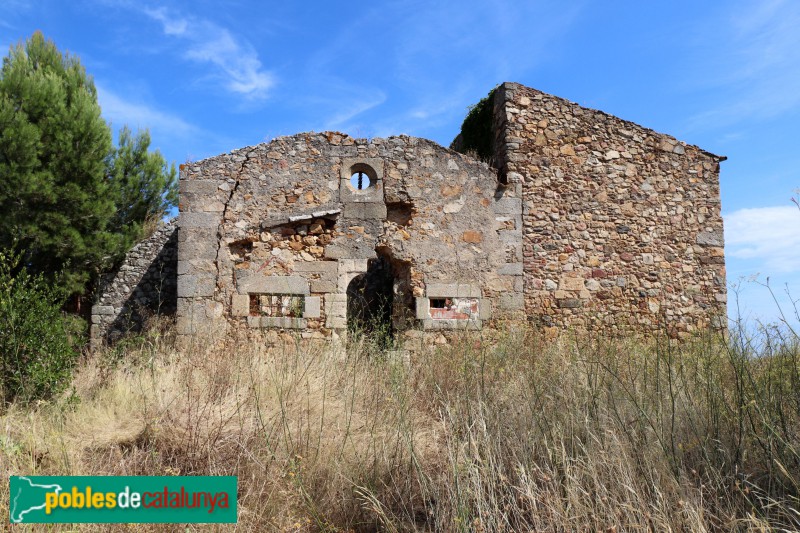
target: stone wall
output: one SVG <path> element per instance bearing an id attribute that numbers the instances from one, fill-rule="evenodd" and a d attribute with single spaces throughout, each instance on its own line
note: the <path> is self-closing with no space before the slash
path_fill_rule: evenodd
<path id="1" fill-rule="evenodd" d="M 177 246 L 178 236 L 177 225 L 174 219 L 161 227 L 150 237 L 139 243 L 130 250 L 118 270 L 103 276 L 99 285 L 96 299 L 92 307 L 91 328 L 91 346 L 96 347 L 106 342 L 112 342 L 125 333 L 132 331 L 139 331 L 147 318 L 155 314 L 174 315 L 177 301 Z"/>
<path id="2" fill-rule="evenodd" d="M 495 91 L 495 159 L 502 179 L 511 185 L 522 183 L 526 315 L 547 326 L 578 327 L 614 332 L 632 329 L 639 331 L 668 330 L 672 335 L 684 336 L 695 330 L 725 325 L 726 293 L 722 219 L 720 213 L 719 168 L 720 157 L 635 124 L 514 83 L 504 83 Z"/>
<path id="3" fill-rule="evenodd" d="M 237 323 L 259 328 L 302 329 L 304 337 L 329 337 L 344 329 L 354 299 L 376 292 L 370 289 L 389 271 L 392 327 L 399 330 L 414 326 L 429 330 L 481 326 L 484 321 L 522 312 L 522 189 L 498 183 L 496 172 L 487 165 L 429 141 L 405 136 L 369 140 L 329 132 L 300 134 L 182 166 L 178 279 L 178 332 L 188 334 L 213 324 Z M 351 173 L 364 170 L 371 185 L 360 191 L 350 184 Z"/>
<path id="4" fill-rule="evenodd" d="M 665 331 L 682 337 L 707 327 L 725 327 L 726 294 L 722 220 L 720 215 L 719 162 L 725 159 L 632 123 L 517 84 L 505 83 L 493 93 L 493 167 L 424 139 L 404 136 L 365 140 L 334 132 L 299 134 L 181 166 L 179 233 L 171 224 L 134 249 L 119 272 L 105 280 L 92 319 L 93 344 L 139 326 L 147 313 L 177 310 L 178 333 L 189 334 L 215 326 L 300 331 L 303 338 L 331 338 L 343 333 L 354 319 L 366 325 L 381 319 L 395 331 L 438 332 L 449 329 L 482 327 L 498 319 L 528 319 L 545 327 L 578 328 L 612 333 Z M 355 172 L 366 180 L 363 189 L 350 182 Z"/>

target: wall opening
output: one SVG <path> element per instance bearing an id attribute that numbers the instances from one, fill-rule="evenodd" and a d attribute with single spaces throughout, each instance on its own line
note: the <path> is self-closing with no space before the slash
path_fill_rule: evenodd
<path id="1" fill-rule="evenodd" d="M 302 317 L 304 309 L 304 296 L 291 294 L 250 294 L 249 315 L 251 316 L 284 317 Z"/>
<path id="2" fill-rule="evenodd" d="M 449 297 L 430 298 L 429 302 L 430 315 L 432 319 L 444 319 L 467 320 L 479 317 L 479 302 L 478 298 Z"/>
<path id="3" fill-rule="evenodd" d="M 350 175 L 349 184 L 351 189 L 355 191 L 363 191 L 375 185 L 377 181 L 377 173 L 371 166 L 365 163 L 356 163 L 350 167 Z"/>
<path id="4" fill-rule="evenodd" d="M 447 306 L 447 300 L 449 299 L 441 298 L 431 298 L 430 301 L 430 307 L 432 310 L 435 309 L 445 309 Z"/>
<path id="5" fill-rule="evenodd" d="M 403 202 L 387 202 L 387 220 L 403 226 L 407 226 L 411 224 L 415 211 L 413 203 Z"/>
<path id="6" fill-rule="evenodd" d="M 349 332 L 357 335 L 362 334 L 370 337 L 382 344 L 389 342 L 393 335 L 392 319 L 394 278 L 391 264 L 384 258 L 369 259 L 367 272 L 360 274 L 351 280 L 347 288 L 347 324 Z"/>
<path id="7" fill-rule="evenodd" d="M 357 190 L 362 190 L 368 188 L 372 183 L 369 177 L 366 173 L 362 172 L 356 172 L 351 175 L 350 182 L 352 187 Z"/>
<path id="8" fill-rule="evenodd" d="M 411 278 L 411 263 L 394 257 L 391 248 L 385 244 L 376 247 L 376 254 L 391 266 L 393 281 L 392 324 L 394 331 L 403 331 L 414 326 L 416 322 L 415 311 L 415 300 L 413 296 L 413 286 Z"/>

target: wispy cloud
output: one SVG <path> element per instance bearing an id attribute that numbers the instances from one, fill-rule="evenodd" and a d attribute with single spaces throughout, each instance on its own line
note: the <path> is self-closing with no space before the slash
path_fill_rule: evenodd
<path id="1" fill-rule="evenodd" d="M 4 0 L 0 6 L 0 11 L 14 12 L 15 11 L 28 11 L 34 8 L 37 3 L 32 0 Z M 1 20 L 0 24 L 4 24 Z"/>
<path id="2" fill-rule="evenodd" d="M 166 8 L 161 7 L 155 9 L 145 8 L 144 13 L 162 24 L 164 33 L 167 35 L 171 35 L 180 36 L 185 34 L 189 26 L 187 19 L 168 17 Z"/>
<path id="3" fill-rule="evenodd" d="M 746 208 L 735 211 L 724 216 L 726 244 L 726 254 L 730 257 L 749 261 L 756 271 L 764 273 L 788 273 L 800 271 L 800 213 L 796 206 L 777 206 L 773 207 Z"/>
<path id="4" fill-rule="evenodd" d="M 727 18 L 717 23 L 714 32 L 708 32 L 707 26 L 702 29 L 707 36 L 715 41 L 717 60 L 712 64 L 703 65 L 704 74 L 702 84 L 714 86 L 719 95 L 717 106 L 694 117 L 689 125 L 698 129 L 716 128 L 751 119 L 770 119 L 786 113 L 800 110 L 800 3 L 793 0 L 769 0 L 761 2 L 740 1 L 731 6 L 726 6 Z"/>
<path id="5" fill-rule="evenodd" d="M 154 108 L 146 104 L 125 99 L 116 93 L 97 83 L 98 97 L 104 117 L 117 127 L 128 125 L 135 129 L 148 129 L 160 136 L 165 136 L 175 139 L 187 138 L 191 135 L 199 133 L 199 129 L 177 116 Z"/>
<path id="6" fill-rule="evenodd" d="M 351 126 L 351 122 L 354 118 L 379 105 L 386 101 L 386 95 L 381 91 L 376 91 L 373 93 L 352 101 L 351 104 L 337 112 L 325 122 L 325 129 L 338 129 L 336 128 L 346 129 Z"/>
<path id="7" fill-rule="evenodd" d="M 399 74 L 406 81 L 424 87 L 428 78 L 439 78 L 439 72 L 458 72 L 457 77 L 462 80 L 475 80 L 482 85 L 489 78 L 494 84 L 512 75 L 518 76 L 556 56 L 553 44 L 563 38 L 582 10 L 582 0 L 566 3 L 553 1 L 517 2 L 510 0 L 495 0 L 491 2 L 470 2 L 468 6 L 444 2 L 426 2 L 415 5 L 407 2 L 394 2 L 397 14 L 390 24 L 401 24 L 397 36 L 399 44 L 394 51 L 399 68 Z M 530 20 L 547 20 L 547 24 L 537 26 L 536 31 L 531 31 Z"/>
<path id="8" fill-rule="evenodd" d="M 320 39 L 318 48 L 309 57 L 302 84 L 331 94 L 330 79 L 342 96 L 331 101 L 333 109 L 323 109 L 324 124 L 345 124 L 381 136 L 400 133 L 438 137 L 447 143 L 455 134 L 451 124 L 460 122 L 469 104 L 473 104 L 501 80 L 524 81 L 524 74 L 551 57 L 555 42 L 564 37 L 579 13 L 582 2 L 573 2 L 567 7 L 549 0 L 521 4 L 506 0 L 489 2 L 469 1 L 461 4 L 402 0 L 393 0 L 366 7 L 336 30 Z M 531 33 L 529 26 L 530 19 L 547 19 L 548 23 Z M 365 81 L 374 89 L 367 99 L 361 97 Z M 389 110 L 389 115 L 366 111 L 377 108 Z M 353 36 L 375 36 L 361 43 Z M 319 79 L 327 80 L 324 86 L 319 85 Z M 384 98 L 390 105 L 380 106 Z M 352 109 L 357 115 L 348 117 Z"/>
<path id="9" fill-rule="evenodd" d="M 253 100 L 264 100 L 275 83 L 274 75 L 264 68 L 254 48 L 246 41 L 233 35 L 230 31 L 207 19 L 181 15 L 162 7 L 153 9 L 147 8 L 142 10 L 147 16 L 161 24 L 164 34 L 177 40 L 185 42 L 183 57 L 193 62 L 212 65 L 213 69 L 210 76 L 219 80 L 223 87 L 229 91 Z"/>

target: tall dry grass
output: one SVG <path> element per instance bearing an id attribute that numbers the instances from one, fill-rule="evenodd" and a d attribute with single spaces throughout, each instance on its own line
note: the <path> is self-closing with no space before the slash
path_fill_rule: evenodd
<path id="1" fill-rule="evenodd" d="M 346 349 L 325 344 L 305 346 L 289 335 L 274 347 L 245 333 L 228 339 L 196 338 L 178 349 L 170 333 L 155 329 L 124 347 L 100 353 L 85 361 L 76 376 L 72 393 L 57 402 L 26 409 L 11 406 L 1 415 L 0 456 L 5 474 L 239 475 L 239 523 L 235 526 L 188 526 L 189 530 L 294 531 L 414 531 L 649 530 L 732 531 L 800 528 L 800 355 L 796 337 L 773 335 L 770 344 L 703 338 L 677 347 L 663 340 L 647 343 L 567 336 L 548 342 L 534 331 L 509 328 L 494 339 L 467 333 L 456 335 L 449 344 L 414 355 L 409 363 L 363 339 Z M 8 485 L 0 485 L 0 521 L 7 523 Z M 174 530 L 170 527 L 141 525 L 132 531 Z M 80 530 L 104 530 L 108 527 L 85 525 Z M 72 525 L 47 529 L 72 532 Z"/>

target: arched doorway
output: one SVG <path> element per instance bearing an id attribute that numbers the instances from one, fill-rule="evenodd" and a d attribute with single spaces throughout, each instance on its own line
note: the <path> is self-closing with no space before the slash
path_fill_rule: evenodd
<path id="1" fill-rule="evenodd" d="M 369 260 L 367 272 L 359 274 L 351 280 L 347 288 L 347 322 L 348 332 L 355 335 L 364 335 L 372 337 L 375 341 L 386 342 L 392 339 L 393 275 L 391 264 L 383 257 Z"/>

